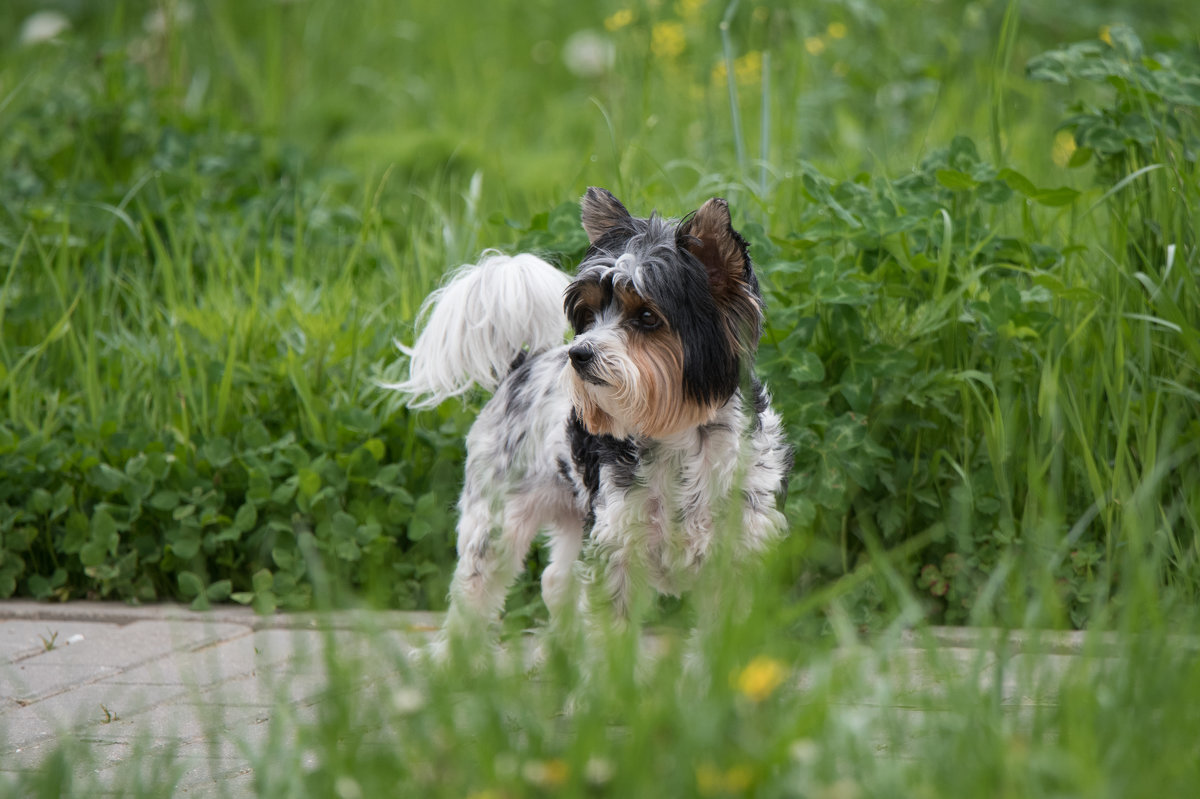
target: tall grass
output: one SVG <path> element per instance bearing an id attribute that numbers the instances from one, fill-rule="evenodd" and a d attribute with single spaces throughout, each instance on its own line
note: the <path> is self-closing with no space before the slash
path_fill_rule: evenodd
<path id="1" fill-rule="evenodd" d="M 9 519 L 72 554 L 87 526 L 88 568 L 104 562 L 126 576 L 102 584 L 105 595 L 178 596 L 181 571 L 252 596 L 251 575 L 298 564 L 306 525 L 353 570 L 362 546 L 422 546 L 421 565 L 442 568 L 451 542 L 425 534 L 447 521 L 458 468 L 453 442 L 471 412 L 410 417 L 376 382 L 401 366 L 391 348 L 442 271 L 492 245 L 539 248 L 569 266 L 582 244 L 570 202 L 587 182 L 616 187 L 633 209 L 682 213 L 712 194 L 728 195 L 753 246 L 771 306 L 762 362 L 801 452 L 790 585 L 817 586 L 875 564 L 872 551 L 895 550 L 895 568 L 925 580 L 938 618 L 1080 625 L 1116 589 L 1129 512 L 1157 518 L 1154 546 L 1166 557 L 1160 580 L 1190 599 L 1197 581 L 1191 416 L 1199 341 L 1194 317 L 1195 109 L 1183 94 L 1091 83 L 1064 58 L 1042 62 L 1031 81 L 1020 67 L 1064 36 L 1088 39 L 1118 17 L 1089 6 L 1070 23 L 1061 6 L 987 8 L 953 4 L 917 24 L 885 4 L 821 8 L 695 3 L 541 13 L 526 7 L 489 7 L 450 27 L 443 6 L 365 3 L 346 14 L 330 3 L 130 3 L 108 9 L 68 6 L 74 26 L 55 43 L 8 47 L 4 55 L 4 264 L 0 390 L 10 440 L 58 440 L 60 485 Z M 155 527 L 193 508 L 198 521 L 175 560 L 155 560 Z M 590 27 L 605 42 L 588 68 L 566 68 L 571 33 Z M 1186 74 L 1187 52 L 1164 25 L 1143 37 L 1177 53 L 1154 75 Z M 404 480 L 355 482 L 359 460 L 396 461 Z M 19 555 L 0 587 L 49 596 Z M 1111 26 L 1112 58 L 1133 64 L 1151 49 Z M 328 525 L 343 512 L 359 518 L 362 541 L 344 542 Z M 145 472 L 137 456 L 151 443 L 177 465 Z M 1097 155 L 1084 168 L 1064 169 L 1067 143 Z M 163 567 L 152 588 L 126 581 L 149 562 Z M 862 613 L 873 614 L 889 591 L 872 578 Z M 264 483 L 255 461 L 269 442 L 280 453 Z M 22 0 L 0 12 L 13 29 L 35 6 Z M 14 442 L 12 467 L 36 483 L 38 472 Z M 89 576 L 66 568 L 57 588 L 71 596 Z M 150 537 L 129 566 L 124 541 L 139 531 Z M 1102 133 L 1128 123 L 1131 146 Z M 409 602 L 440 603 L 432 584 Z M 117 520 L 115 539 L 97 509 Z M 286 522 L 295 509 L 312 523 Z"/>
<path id="2" fill-rule="evenodd" d="M 304 720 L 282 704 L 251 756 L 259 795 L 941 795 L 1184 794 L 1195 783 L 1200 721 L 1194 643 L 1174 634 L 1195 629 L 1200 575 L 1197 266 L 1195 44 L 1186 4 L 943 4 L 919 12 L 887 2 L 805 6 L 689 2 L 552 8 L 529 4 L 270 2 L 60 3 L 73 25 L 57 42 L 0 49 L 0 503 L 0 595 L 251 602 L 257 607 L 440 606 L 452 553 L 452 510 L 471 405 L 411 415 L 376 384 L 403 367 L 392 348 L 443 271 L 488 246 L 535 248 L 569 266 L 583 245 L 573 201 L 587 184 L 608 185 L 636 212 L 684 213 L 715 193 L 729 198 L 761 272 L 769 313 L 759 361 L 799 451 L 787 512 L 793 533 L 752 587 L 752 612 L 720 619 L 690 638 L 690 605 L 657 607 L 650 645 L 631 636 L 598 648 L 557 640 L 535 680 L 509 659 L 436 671 L 409 666 L 405 647 L 384 645 L 366 660 L 325 652 L 331 696 Z M 1080 658 L 1027 657 L 1001 632 L 967 653 L 915 652 L 907 629 L 925 620 L 1002 627 L 1093 627 Z M 525 648 L 519 629 L 540 618 L 536 552 L 510 603 L 508 650 Z M 95 780 L 46 770 L 10 780 L 16 793 L 85 795 Z M 602 37 L 591 68 L 568 70 L 562 52 L 583 28 Z M 118 769 L 113 779 L 149 796 L 172 791 L 166 754 L 156 780 Z M 13 0 L 0 9 L 0 30 L 13 31 L 41 2 Z"/>
<path id="3" fill-rule="evenodd" d="M 1002 630 L 980 630 L 972 647 L 950 646 L 935 632 L 908 632 L 902 619 L 869 637 L 862 635 L 841 601 L 796 618 L 769 579 L 744 585 L 753 601 L 740 612 L 727 612 L 697 636 L 672 627 L 657 627 L 649 637 L 617 636 L 590 648 L 582 640 L 551 638 L 543 665 L 531 673 L 522 662 L 533 641 L 517 637 L 493 655 L 485 648 L 439 669 L 411 658 L 410 641 L 368 623 L 356 632 L 364 646 L 347 646 L 346 631 L 331 632 L 322 651 L 312 653 L 328 686 L 315 704 L 291 704 L 285 684 L 268 723 L 253 733 L 228 729 L 214 713 L 211 734 L 224 750 L 240 751 L 253 772 L 207 788 L 217 795 L 298 796 L 394 795 L 449 796 L 895 796 L 1141 796 L 1186 793 L 1198 775 L 1197 643 L 1132 612 L 1137 634 L 1114 638 L 1097 633 L 1068 643 L 1052 635 L 1011 636 Z M 16 796 L 83 796 L 107 788 L 142 796 L 174 795 L 185 765 L 148 741 L 137 759 L 97 771 L 88 750 L 69 746 L 42 771 L 6 777 Z M 271 685 L 270 669 L 257 678 Z"/>

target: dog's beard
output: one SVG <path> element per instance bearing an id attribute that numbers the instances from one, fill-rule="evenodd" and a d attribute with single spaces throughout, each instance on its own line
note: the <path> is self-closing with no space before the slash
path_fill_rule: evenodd
<path id="1" fill-rule="evenodd" d="M 596 435 L 608 435 L 620 438 L 627 438 L 637 434 L 637 429 L 630 411 L 621 401 L 622 392 L 616 383 L 605 379 L 599 371 L 583 375 L 569 363 L 563 370 L 562 378 L 565 390 L 580 420 L 589 433 Z"/>
<path id="2" fill-rule="evenodd" d="M 687 397 L 682 384 L 681 359 L 664 347 L 645 347 L 631 353 L 629 358 L 598 357 L 583 373 L 568 363 L 563 374 L 566 391 L 584 427 L 594 435 L 609 435 L 619 438 L 636 437 L 663 439 L 697 427 L 711 420 L 718 406 L 694 401 Z"/>

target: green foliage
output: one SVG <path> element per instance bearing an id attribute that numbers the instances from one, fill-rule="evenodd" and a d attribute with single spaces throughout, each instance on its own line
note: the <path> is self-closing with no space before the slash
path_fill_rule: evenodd
<path id="1" fill-rule="evenodd" d="M 1132 544 L 1128 527 L 1148 506 L 1160 508 L 1164 524 L 1156 534 L 1172 552 L 1159 577 L 1194 598 L 1199 573 L 1195 517 L 1196 431 L 1186 390 L 1198 371 L 1196 325 L 1194 286 L 1170 261 L 1181 253 L 1195 269 L 1194 211 L 1198 121 L 1189 103 L 1197 65 L 1177 53 L 1133 70 L 1155 86 L 1117 81 L 1110 102 L 1067 120 L 1081 151 L 1122 159 L 1123 171 L 1096 170 L 1103 191 L 1098 202 L 1069 187 L 1042 187 L 1013 169 L 986 163 L 970 140 L 960 136 L 901 179 L 831 180 L 809 164 L 800 169 L 805 210 L 791 235 L 755 242 L 766 269 L 770 313 L 761 362 L 799 444 L 790 518 L 812 530 L 805 554 L 819 569 L 837 575 L 905 539 L 921 545 L 915 585 L 937 618 L 955 622 L 996 618 L 1082 625 L 1119 583 L 1121 551 Z M 1140 46 L 1128 30 L 1113 30 L 1118 47 L 1088 42 L 1033 60 L 1033 76 L 1092 77 L 1126 73 Z M 1077 243 L 1090 231 L 1075 218 L 1082 202 L 1103 203 L 1132 230 L 1116 244 L 1153 275 L 1088 268 L 1104 251 Z M 1101 117 L 1132 126 L 1134 100 L 1142 118 L 1156 120 L 1148 139 L 1122 133 L 1119 147 L 1096 150 L 1091 134 Z M 1127 188 L 1134 168 L 1152 159 L 1172 165 L 1166 187 Z M 1077 403 L 1098 392 L 1114 402 L 1113 414 Z"/>
<path id="2" fill-rule="evenodd" d="M 586 246 L 573 200 L 587 184 L 608 185 L 634 209 L 679 213 L 716 194 L 727 197 L 759 267 L 769 313 L 759 363 L 798 450 L 787 510 L 792 533 L 762 572 L 754 612 L 686 642 L 665 621 L 657 663 L 640 661 L 632 638 L 553 647 L 538 680 L 519 669 L 406 669 L 405 652 L 376 648 L 363 663 L 332 647 L 321 664 L 331 696 L 301 719 L 282 701 L 256 754 L 255 789 L 262 795 L 919 795 L 1182 795 L 1196 783 L 1197 658 L 1171 636 L 1195 626 L 1200 583 L 1200 292 L 1197 58 L 1191 5 L 1158 0 L 1127 7 L 1062 0 L 1000 6 L 953 0 L 913 13 L 910 4 L 656 3 L 585 5 L 423 3 L 243 0 L 205 2 L 11 0 L 1 5 L 0 122 L 0 596 L 247 603 L 262 611 L 370 602 L 393 607 L 439 607 L 450 571 L 463 435 L 481 398 L 413 415 L 377 383 L 399 377 L 394 347 L 443 271 L 490 246 L 537 250 L 570 269 Z M 1014 674 L 1001 643 L 964 679 L 938 679 L 923 727 L 911 727 L 912 691 L 893 692 L 899 631 L 919 622 L 1116 629 L 1135 634 L 1067 671 L 1057 704 L 1008 704 L 1046 685 L 1045 674 Z M 13 794 L 97 794 L 69 771 L 84 755 L 64 748 L 41 771 L 18 774 Z M 570 32 L 594 30 L 612 61 L 581 75 L 563 65 Z M 15 35 L 28 13 L 62 9 L 73 26 L 56 41 L 24 46 Z M 517 628 L 538 618 L 536 551 L 508 615 Z M 138 792 L 162 795 L 177 765 L 165 763 Z"/>
<path id="3" fill-rule="evenodd" d="M 462 458 L 462 420 L 447 413 L 440 428 L 422 431 L 374 382 L 394 355 L 385 314 L 394 303 L 410 315 L 434 276 L 417 270 L 395 281 L 396 225 L 378 193 L 353 206 L 343 172 L 309 172 L 294 152 L 271 153 L 263 137 L 221 131 L 211 119 L 170 112 L 140 69 L 117 50 L 101 54 L 93 74 L 66 83 L 51 69 L 31 75 L 4 118 L 0 157 L 13 167 L 0 176 L 0 244 L 7 254 L 0 309 L 0 598 L 19 594 L 58 600 L 84 596 L 141 601 L 181 598 L 196 607 L 233 599 L 263 610 L 309 607 L 316 574 L 354 591 L 370 585 L 381 603 L 405 607 L 441 605 L 451 549 L 446 535 L 428 536 L 452 527 L 451 509 Z M 411 282 L 419 283 L 412 305 L 394 293 Z M 54 67 L 65 71 L 75 62 L 69 53 Z"/>
<path id="4" fill-rule="evenodd" d="M 1064 84 L 1083 81 L 1105 84 L 1114 90 L 1114 99 L 1101 107 L 1082 100 L 1072 104 L 1073 115 L 1063 125 L 1072 132 L 1079 149 L 1072 158 L 1072 166 L 1083 166 L 1093 155 L 1107 166 L 1106 177 L 1119 180 L 1139 165 L 1153 163 L 1156 147 L 1174 140 L 1193 154 L 1198 143 L 1195 116 L 1200 106 L 1200 65 L 1183 53 L 1147 55 L 1139 38 L 1128 26 L 1115 26 L 1108 30 L 1108 41 L 1085 41 L 1039 55 L 1027 64 L 1026 71 L 1031 79 Z"/>
<path id="5" fill-rule="evenodd" d="M 444 591 L 447 562 L 444 543 L 425 541 L 430 531 L 451 526 L 450 500 L 439 484 L 452 483 L 463 454 L 454 429 L 431 435 L 401 463 L 390 457 L 384 440 L 399 438 L 396 429 L 356 427 L 353 419 L 340 426 L 337 446 L 302 445 L 291 432 L 275 439 L 258 419 L 249 418 L 234 439 L 220 437 L 188 442 L 173 434 L 154 434 L 145 428 L 107 422 L 98 429 L 76 427 L 67 435 L 18 437 L 0 425 L 0 470 L 7 476 L 0 493 L 0 597 L 22 592 L 43 600 L 84 595 L 142 601 L 180 596 L 198 609 L 223 600 L 250 603 L 263 612 L 311 607 L 313 571 L 347 589 L 388 585 L 385 603 L 405 607 L 437 605 Z"/>
<path id="6" fill-rule="evenodd" d="M 1200 356 L 1200 290 L 1196 288 L 1197 114 L 1195 50 L 1160 30 L 1141 40 L 1127 27 L 1037 55 L 1066 30 L 1091 37 L 1109 12 L 1056 2 L 1007 10 L 953 3 L 916 26 L 897 25 L 888 5 L 740 8 L 722 30 L 723 7 L 699 3 L 545 13 L 526 6 L 487 6 L 467 29 L 445 27 L 443 7 L 366 1 L 354 16 L 329 3 L 218 2 L 187 7 L 129 1 L 109 8 L 64 2 L 73 27 L 55 43 L 2 45 L 0 78 L 0 595 L 247 602 L 261 609 L 305 607 L 325 582 L 394 606 L 439 606 L 453 556 L 453 522 L 465 431 L 479 400 L 414 416 L 378 385 L 403 369 L 393 347 L 444 270 L 490 246 L 537 250 L 569 269 L 587 246 L 573 199 L 589 183 L 612 186 L 633 208 L 678 213 L 717 193 L 729 198 L 761 272 L 769 310 L 760 363 L 798 448 L 781 585 L 802 603 L 849 597 L 862 624 L 915 604 L 936 620 L 1081 625 L 1151 585 L 1182 601 L 1200 592 L 1195 405 Z M 561 67 L 565 30 L 600 29 L 613 57 L 591 75 Z M 531 587 L 542 558 L 535 552 L 512 616 L 523 624 L 542 612 Z M 0 11 L 12 30 L 40 4 L 19 0 Z M 1152 570 L 1124 565 L 1132 550 L 1155 553 Z"/>

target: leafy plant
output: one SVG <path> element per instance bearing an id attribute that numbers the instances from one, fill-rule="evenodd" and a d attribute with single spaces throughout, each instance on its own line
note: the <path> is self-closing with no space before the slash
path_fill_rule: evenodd
<path id="1" fill-rule="evenodd" d="M 1029 62 L 1025 70 L 1031 79 L 1066 85 L 1086 83 L 1101 84 L 1112 94 L 1103 104 L 1082 98 L 1071 103 L 1072 114 L 1060 127 L 1071 134 L 1075 147 L 1068 164 L 1077 168 L 1094 161 L 1098 180 L 1107 187 L 1106 200 L 1123 191 L 1129 201 L 1113 206 L 1130 237 L 1129 245 L 1132 262 L 1146 269 L 1160 270 L 1176 247 L 1189 252 L 1196 244 L 1195 224 L 1185 205 L 1162 193 L 1194 184 L 1200 152 L 1200 62 L 1191 51 L 1148 53 L 1138 35 L 1126 25 L 1107 27 L 1104 40 L 1081 42 L 1040 55 Z M 1137 191 L 1130 185 L 1141 178 L 1160 183 L 1147 191 Z"/>

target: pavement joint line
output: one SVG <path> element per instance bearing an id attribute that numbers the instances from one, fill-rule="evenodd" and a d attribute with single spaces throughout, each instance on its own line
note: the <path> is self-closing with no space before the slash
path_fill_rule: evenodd
<path id="1" fill-rule="evenodd" d="M 9 620 L 56 621 L 98 621 L 121 625 L 148 620 L 239 624 L 257 631 L 272 629 L 397 630 L 411 632 L 431 632 L 441 628 L 444 612 L 349 609 L 328 611 L 280 612 L 263 616 L 247 606 L 219 605 L 204 611 L 191 610 L 187 605 L 169 603 L 137 605 L 87 600 L 62 603 L 51 603 L 28 600 L 2 600 L 0 604 L 0 622 Z M 977 649 L 1002 647 L 1012 654 L 1095 654 L 1121 646 L 1131 637 L 1125 633 L 1070 630 L 936 627 L 903 630 L 896 644 L 921 648 L 954 648 Z M 1170 636 L 1170 646 L 1200 651 L 1200 636 L 1181 634 Z"/>
<path id="2" fill-rule="evenodd" d="M 2 600 L 0 604 L 0 621 L 19 620 L 52 622 L 59 621 L 98 621 L 121 625 L 150 620 L 165 621 L 228 623 L 244 625 L 256 631 L 268 629 L 342 629 L 359 630 L 365 628 L 424 632 L 439 629 L 445 613 L 436 611 L 409 611 L 354 609 L 325 611 L 279 612 L 268 615 L 259 614 L 249 607 L 235 605 L 218 605 L 208 610 L 196 611 L 185 605 L 169 603 L 138 605 L 86 600 L 61 603 L 50 603 L 31 600 Z"/>
<path id="3" fill-rule="evenodd" d="M 247 636 L 253 635 L 253 630 L 246 628 L 240 634 L 216 640 L 204 640 L 188 648 L 173 649 L 151 655 L 123 666 L 115 667 L 112 672 L 99 672 L 88 678 L 82 678 L 78 681 L 28 700 L 12 697 L 13 701 L 20 707 L 28 707 L 49 699 L 72 691 L 78 688 L 94 684 L 119 682 L 116 678 L 149 664 L 183 654 L 191 654 L 219 646 L 224 643 L 238 640 Z M 13 665 L 22 661 L 14 661 Z M 1 668 L 6 664 L 0 664 Z"/>
<path id="4" fill-rule="evenodd" d="M 169 651 L 152 654 L 145 660 L 132 663 L 127 667 L 117 667 L 116 675 L 125 670 L 135 668 L 151 660 L 167 656 L 176 653 L 185 653 L 197 651 L 229 641 L 253 634 L 255 630 L 244 625 L 237 625 L 243 628 L 238 634 L 227 637 L 211 636 L 202 639 L 192 644 L 187 644 L 177 649 L 173 648 Z M 73 645 L 65 642 L 61 647 L 48 648 L 23 654 L 9 661 L 9 666 L 31 660 L 52 651 Z M 143 621 L 160 621 L 156 619 L 140 619 L 129 623 L 117 625 L 119 629 L 124 629 Z M 216 622 L 206 619 L 199 619 L 187 623 L 209 625 L 214 624 L 229 623 L 225 622 Z M 7 620 L 0 613 L 0 624 Z M 164 619 L 165 622 L 170 623 L 171 620 Z M 105 673 L 104 677 L 113 676 Z"/>
<path id="5" fill-rule="evenodd" d="M 60 624 L 96 622 L 107 626 L 88 642 L 109 637 L 114 646 L 121 640 L 120 630 L 143 621 L 185 625 L 146 656 L 139 649 L 135 661 L 52 688 L 53 692 L 28 701 L 0 696 L 0 733 L 6 732 L 6 720 L 15 721 L 12 731 L 29 738 L 10 741 L 0 734 L 0 774 L 25 769 L 27 760 L 5 762 L 4 752 L 51 748 L 65 736 L 92 747 L 107 747 L 111 755 L 100 770 L 112 773 L 139 752 L 174 751 L 211 767 L 186 769 L 180 783 L 203 795 L 232 775 L 251 773 L 245 758 L 220 747 L 237 736 L 254 750 L 267 722 L 299 715 L 327 700 L 327 677 L 307 645 L 334 646 L 348 658 L 387 661 L 372 652 L 403 651 L 412 634 L 438 630 L 444 617 L 441 613 L 355 610 L 260 615 L 242 606 L 220 606 L 204 612 L 173 604 L 137 606 L 98 602 L 52 604 L 21 600 L 0 600 L 0 626 L 9 621 Z M 1074 658 L 1102 664 L 1139 641 L 1137 633 L 925 627 L 847 643 L 827 668 L 854 668 L 894 685 L 889 693 L 870 690 L 840 698 L 831 705 L 856 714 L 914 714 L 917 719 L 948 711 L 941 682 L 953 675 L 987 683 L 1007 712 L 1020 719 L 1041 707 L 1057 706 L 1056 674 Z M 371 670 L 359 675 L 351 691 L 384 691 L 398 675 Z M 1171 635 L 1166 645 L 1200 652 L 1200 636 Z M 216 731 L 194 721 L 206 704 L 218 706 Z M 106 700 L 116 713 L 111 727 L 97 717 L 94 702 Z M 795 674 L 795 689 L 826 678 L 824 671 Z M 136 749 L 134 732 L 152 730 L 148 749 Z M 68 719 L 64 708 L 77 706 L 88 714 Z M 1011 674 L 1029 675 L 1025 683 L 1013 683 Z M 41 653 L 12 659 L 10 665 Z"/>

